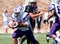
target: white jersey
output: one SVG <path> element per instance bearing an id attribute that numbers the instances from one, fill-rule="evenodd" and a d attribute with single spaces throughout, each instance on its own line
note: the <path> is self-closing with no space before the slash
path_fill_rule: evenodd
<path id="1" fill-rule="evenodd" d="M 24 22 L 29 26 L 27 27 L 31 27 L 30 22 L 30 17 L 28 13 L 24 12 L 24 13 L 21 18 L 22 22 Z M 23 27 L 21 27 L 20 30 L 23 31 L 29 30 L 29 28 Z"/>
<path id="2" fill-rule="evenodd" d="M 8 14 L 7 13 L 3 13 L 3 21 L 8 21 Z"/>
<path id="3" fill-rule="evenodd" d="M 29 27 L 31 26 L 30 23 L 29 17 L 30 18 L 28 13 L 24 12 L 24 10 L 23 6 L 16 6 L 18 7 L 15 7 L 20 9 L 20 15 L 17 17 L 14 16 L 17 15 L 13 13 L 11 17 L 14 22 L 16 19 L 19 21 L 26 23 L 28 26 Z M 19 27 L 21 31 L 25 31 L 30 29 L 25 27 Z"/>
<path id="4" fill-rule="evenodd" d="M 28 27 L 31 27 L 29 19 L 30 19 L 30 17 L 29 14 L 24 12 L 22 15 L 20 15 L 20 17 L 17 20 L 19 20 L 26 23 L 28 25 Z M 20 29 L 21 31 L 26 31 L 26 30 L 29 30 L 29 28 L 26 28 L 26 27 L 20 27 Z M 12 21 L 10 21 L 10 23 L 13 22 L 13 20 L 16 20 L 16 18 L 14 17 L 14 14 L 12 15 Z M 14 18 L 13 17 L 14 17 Z"/>

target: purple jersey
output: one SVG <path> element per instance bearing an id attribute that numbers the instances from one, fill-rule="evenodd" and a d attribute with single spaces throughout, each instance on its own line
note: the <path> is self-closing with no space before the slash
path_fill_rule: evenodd
<path id="1" fill-rule="evenodd" d="M 50 31 L 49 36 L 51 36 L 56 33 L 56 32 L 60 27 L 60 5 L 58 4 L 51 4 L 49 7 L 50 12 L 51 11 L 54 10 L 56 12 L 54 14 L 56 18 L 55 22 L 51 27 Z"/>

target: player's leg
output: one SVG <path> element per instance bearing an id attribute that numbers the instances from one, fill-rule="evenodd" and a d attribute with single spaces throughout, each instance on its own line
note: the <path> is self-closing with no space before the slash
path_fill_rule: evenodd
<path id="1" fill-rule="evenodd" d="M 47 43 L 49 43 L 50 38 L 48 34 L 47 33 L 46 38 Z"/>
<path id="2" fill-rule="evenodd" d="M 34 32 L 35 25 L 35 21 L 34 19 L 31 23 L 32 29 Z"/>
<path id="3" fill-rule="evenodd" d="M 34 37 L 33 33 L 31 29 L 29 29 L 29 30 L 25 32 L 25 34 L 30 41 L 34 44 L 39 44 L 39 43 Z M 27 35 L 27 33 L 28 33 L 28 34 Z"/>
<path id="4" fill-rule="evenodd" d="M 18 38 L 18 44 L 22 44 L 25 40 L 27 40 L 27 44 L 32 44 L 30 40 L 24 35 L 23 36 Z"/>
<path id="5" fill-rule="evenodd" d="M 22 39 L 20 43 L 21 44 L 28 38 L 24 35 L 20 38 Z"/>
<path id="6" fill-rule="evenodd" d="M 48 28 L 48 22 L 45 18 L 45 20 L 43 20 L 44 26 L 44 32 L 47 32 Z"/>
<path id="7" fill-rule="evenodd" d="M 18 44 L 17 38 L 14 38 L 13 40 L 13 44 Z"/>
<path id="8" fill-rule="evenodd" d="M 40 18 L 37 18 L 37 22 L 38 32 L 40 30 L 41 24 L 42 17 L 38 17 Z"/>
<path id="9" fill-rule="evenodd" d="M 51 37 L 59 42 L 60 42 L 60 39 L 58 38 L 57 37 L 55 33 L 56 33 L 56 32 L 59 28 L 59 24 L 58 23 L 54 23 L 52 27 L 51 28 L 49 35 Z"/>
<path id="10" fill-rule="evenodd" d="M 8 33 L 8 21 L 5 21 L 5 32 Z"/>
<path id="11" fill-rule="evenodd" d="M 18 38 L 18 44 L 22 44 L 25 40 L 27 40 L 27 44 L 32 44 L 30 40 L 24 35 L 23 36 Z"/>
<path id="12" fill-rule="evenodd" d="M 27 44 L 32 44 L 32 43 L 27 37 Z"/>
<path id="13" fill-rule="evenodd" d="M 37 18 L 37 24 L 38 32 L 40 29 L 40 23 L 41 23 Z"/>
<path id="14" fill-rule="evenodd" d="M 17 38 L 22 36 L 23 35 L 22 30 L 21 32 L 18 28 L 12 35 L 13 39 L 13 44 L 18 44 L 18 42 Z"/>
<path id="15" fill-rule="evenodd" d="M 49 43 L 49 40 L 50 38 L 48 33 L 46 36 L 47 43 Z M 53 21 L 50 21 L 50 29 L 53 23 Z"/>

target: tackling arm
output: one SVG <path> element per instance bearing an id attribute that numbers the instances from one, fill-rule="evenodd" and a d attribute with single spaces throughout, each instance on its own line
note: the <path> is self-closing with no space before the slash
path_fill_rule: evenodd
<path id="1" fill-rule="evenodd" d="M 38 12 L 38 13 L 34 15 L 33 13 L 29 13 L 30 17 L 33 18 L 40 16 L 44 13 L 40 12 Z"/>
<path id="2" fill-rule="evenodd" d="M 48 21 L 52 16 L 53 18 L 53 16 L 55 12 L 55 10 L 52 10 L 48 12 Z"/>
<path id="3" fill-rule="evenodd" d="M 20 26 L 25 27 L 27 27 L 27 24 L 25 23 L 20 23 Z"/>

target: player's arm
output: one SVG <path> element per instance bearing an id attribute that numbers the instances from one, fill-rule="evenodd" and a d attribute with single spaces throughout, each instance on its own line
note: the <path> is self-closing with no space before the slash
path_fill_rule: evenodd
<path id="1" fill-rule="evenodd" d="M 34 14 L 30 12 L 29 14 L 31 18 L 34 18 L 39 16 L 42 15 L 42 12 L 35 14 Z"/>
<path id="2" fill-rule="evenodd" d="M 11 20 L 8 25 L 10 29 L 12 26 L 13 22 Z"/>
<path id="3" fill-rule="evenodd" d="M 53 4 L 49 6 L 48 18 L 48 20 L 54 15 L 55 11 L 55 4 L 54 6 Z"/>
<path id="4" fill-rule="evenodd" d="M 34 15 L 33 12 L 33 11 L 29 5 L 27 7 L 26 5 L 25 12 L 28 12 L 31 18 L 33 18 L 37 17 L 41 14 L 43 13 L 41 12 L 37 12 L 39 13 Z"/>
<path id="5" fill-rule="evenodd" d="M 10 28 L 16 28 L 18 26 L 18 22 L 16 22 L 10 21 L 8 25 Z"/>
<path id="6" fill-rule="evenodd" d="M 48 12 L 48 20 L 52 17 L 54 16 L 55 10 L 52 10 Z"/>
<path id="7" fill-rule="evenodd" d="M 27 27 L 27 25 L 24 21 L 24 23 L 20 23 L 20 26 L 25 27 Z"/>
<path id="8" fill-rule="evenodd" d="M 24 22 L 20 23 L 20 26 L 25 27 L 26 27 L 30 26 L 30 22 L 29 19 Z"/>

